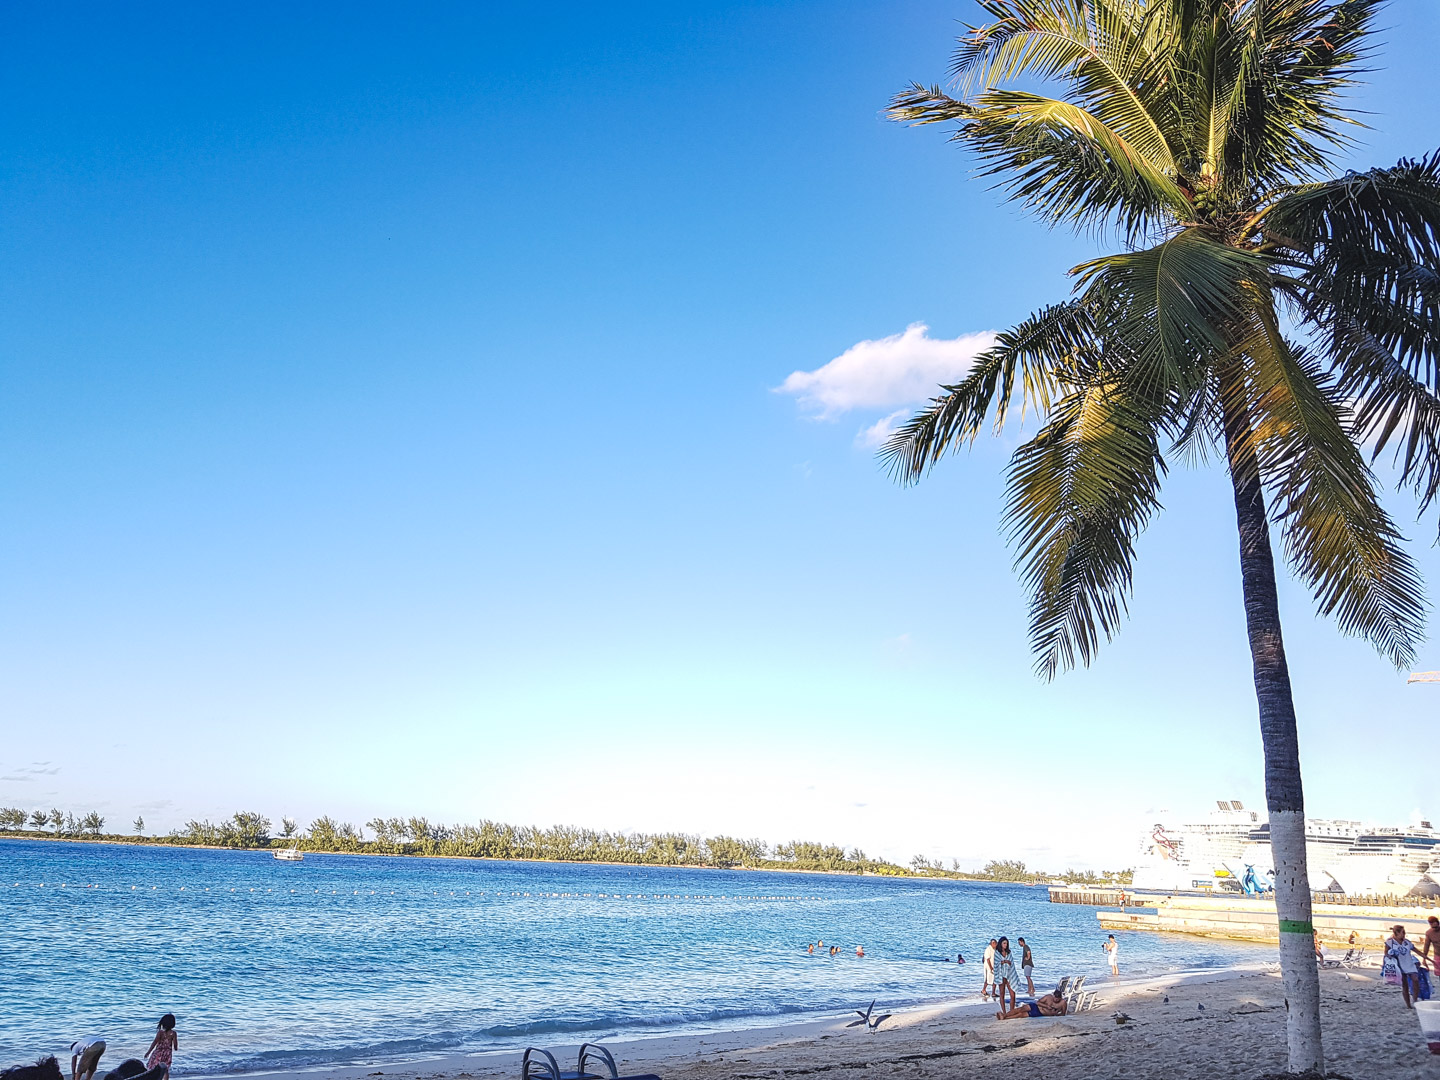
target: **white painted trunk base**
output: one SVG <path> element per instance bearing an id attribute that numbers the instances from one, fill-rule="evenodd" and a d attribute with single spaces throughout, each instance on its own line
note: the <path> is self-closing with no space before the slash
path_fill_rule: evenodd
<path id="1" fill-rule="evenodd" d="M 1314 951 L 1311 898 L 1307 869 L 1304 811 L 1271 811 L 1269 815 L 1271 848 L 1274 860 L 1277 914 L 1280 921 L 1279 952 L 1286 1003 L 1289 1068 L 1290 1072 L 1323 1071 L 1323 1060 L 1319 1008 L 1319 983 Z"/>

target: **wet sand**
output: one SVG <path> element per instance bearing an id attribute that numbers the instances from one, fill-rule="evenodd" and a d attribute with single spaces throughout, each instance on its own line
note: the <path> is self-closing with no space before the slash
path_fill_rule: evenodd
<path id="1" fill-rule="evenodd" d="M 1280 980 L 1275 974 L 1249 968 L 1114 983 L 1096 982 L 1102 1004 L 1089 1012 L 1053 1019 L 996 1020 L 993 1007 L 968 1004 L 915 1010 L 895 1015 L 873 1034 L 834 1019 L 757 1030 L 608 1043 L 624 1074 L 655 1073 L 667 1080 L 771 1080 L 834 1072 L 834 1080 L 948 1080 L 953 1077 L 1032 1077 L 1047 1080 L 1100 1080 L 1111 1077 L 1167 1080 L 1210 1080 L 1219 1075 L 1245 1080 L 1285 1070 L 1285 1012 Z M 1440 1057 L 1428 1053 L 1413 1012 L 1404 1008 L 1398 988 L 1379 981 L 1377 968 L 1322 972 L 1323 1018 L 1327 1071 L 1355 1080 L 1440 1079 Z M 308 1075 L 324 1080 L 519 1080 L 518 1053 L 459 1056 L 407 1064 L 322 1070 Z M 562 1069 L 574 1069 L 578 1044 L 551 1044 Z M 1117 1011 L 1131 1019 L 1117 1024 Z"/>

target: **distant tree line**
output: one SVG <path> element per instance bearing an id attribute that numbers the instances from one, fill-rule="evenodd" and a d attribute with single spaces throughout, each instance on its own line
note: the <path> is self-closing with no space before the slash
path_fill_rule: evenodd
<path id="1" fill-rule="evenodd" d="M 278 831 L 264 814 L 242 811 L 223 821 L 193 820 L 163 836 L 143 836 L 144 818 L 136 818 L 132 838 L 104 834 L 105 818 L 92 811 L 81 818 L 59 810 L 27 812 L 17 808 L 0 808 L 0 830 L 24 831 L 60 837 L 124 840 L 145 843 L 247 849 L 295 846 L 305 851 L 611 863 L 645 865 L 804 870 L 903 876 L 924 876 L 1027 883 L 1048 880 L 1051 875 L 1027 869 L 1022 861 L 994 860 L 977 873 L 960 871 L 958 859 L 948 868 L 917 855 L 909 868 L 868 856 L 860 849 L 800 840 L 770 846 L 763 840 L 675 833 L 609 832 L 570 826 L 542 828 L 482 820 L 479 824 L 444 825 L 421 817 L 371 819 L 363 828 L 322 815 L 302 831 L 293 819 L 282 818 Z M 1130 871 L 1095 873 L 1068 870 L 1064 878 L 1075 883 L 1129 883 Z"/>
<path id="2" fill-rule="evenodd" d="M 20 831 L 27 826 L 38 832 L 49 832 L 56 836 L 85 837 L 98 837 L 104 835 L 105 818 L 93 810 L 78 818 L 72 813 L 63 811 L 57 808 L 48 811 L 37 809 L 30 813 L 18 808 L 0 808 L 0 829 Z"/>
<path id="3" fill-rule="evenodd" d="M 133 840 L 144 843 L 249 849 L 262 849 L 294 845 L 305 851 L 493 858 L 497 859 L 602 862 L 649 865 L 777 868 L 893 874 L 908 874 L 906 868 L 832 845 L 797 840 L 770 848 L 765 841 L 720 835 L 706 838 L 694 834 L 599 831 L 571 826 L 540 828 L 482 820 L 478 825 L 433 823 L 423 817 L 371 819 L 363 828 L 322 815 L 302 831 L 293 819 L 283 817 L 278 831 L 266 815 L 242 811 L 223 821 L 193 820 L 163 836 L 143 836 L 144 818 L 136 818 L 133 838 L 104 835 L 104 818 L 92 812 L 80 820 L 59 811 L 0 809 L 0 830 L 22 831 L 28 826 L 41 835 Z"/>
<path id="4" fill-rule="evenodd" d="M 1104 885 L 1127 885 L 1133 882 L 1133 870 L 1080 871 L 1072 868 L 1059 875 L 1042 870 L 1030 870 L 1022 860 L 990 860 L 978 871 L 965 871 L 961 869 L 959 859 L 953 860 L 948 870 L 940 860 L 929 860 L 919 854 L 912 859 L 911 868 L 915 874 L 926 876 L 940 876 L 963 879 L 1027 884 L 1032 885 L 1062 879 L 1073 884 Z"/>

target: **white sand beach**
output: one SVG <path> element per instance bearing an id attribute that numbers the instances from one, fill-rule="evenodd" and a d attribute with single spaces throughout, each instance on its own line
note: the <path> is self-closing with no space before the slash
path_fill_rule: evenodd
<path id="1" fill-rule="evenodd" d="M 1055 1080 L 1093 1080 L 1110 1077 L 1203 1080 L 1222 1075 L 1248 1080 L 1285 1069 L 1284 1003 L 1278 976 L 1249 968 L 1122 982 L 1106 987 L 1100 1008 L 1077 1015 L 1053 1019 L 996 1020 L 993 1006 L 965 1005 L 921 1009 L 896 1015 L 872 1035 L 834 1020 L 739 1032 L 608 1043 L 625 1073 L 657 1073 L 666 1080 L 776 1080 L 824 1072 L 901 1080 L 936 1080 L 960 1075 L 986 1077 L 1026 1076 Z M 1440 1057 L 1428 1053 L 1413 1012 L 1404 1008 L 1398 988 L 1379 981 L 1377 968 L 1321 973 L 1327 1070 L 1350 1080 L 1440 1079 Z M 326 1070 L 321 1080 L 481 1080 L 518 1077 L 518 1053 L 452 1057 L 409 1064 Z M 550 1044 L 563 1068 L 573 1068 L 578 1045 Z M 1132 1018 L 1117 1025 L 1116 1011 Z"/>

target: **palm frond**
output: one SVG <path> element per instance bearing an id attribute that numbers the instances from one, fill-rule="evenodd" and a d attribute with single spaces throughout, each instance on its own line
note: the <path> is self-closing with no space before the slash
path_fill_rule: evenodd
<path id="1" fill-rule="evenodd" d="M 1335 390 L 1342 400 L 1355 401 L 1353 428 L 1356 436 L 1373 444 L 1373 461 L 1395 440 L 1395 458 L 1401 470 L 1400 484 L 1411 484 L 1423 515 L 1440 495 L 1440 399 L 1430 387 L 1415 376 L 1410 368 L 1360 323 L 1342 318 L 1335 323 L 1327 343 L 1330 350 L 1329 362 L 1341 374 Z"/>
<path id="2" fill-rule="evenodd" d="M 1126 612 L 1131 583 L 1135 540 L 1158 506 L 1158 487 L 1165 466 L 1158 449 L 1154 417 L 1129 396 L 1121 382 L 1095 375 L 1057 403 L 1044 429 L 1015 452 L 1010 466 L 1005 517 L 1021 574 L 1031 594 L 1030 635 L 1038 674 L 1048 679 L 1063 669 L 1091 662 L 1101 640 L 1112 638 Z"/>
<path id="3" fill-rule="evenodd" d="M 1435 387 L 1440 373 L 1440 216 L 1440 154 L 1429 157 L 1297 189 L 1279 198 L 1256 223 L 1299 271 L 1293 283 L 1307 318 L 1327 330 L 1340 320 L 1356 323 L 1428 385 Z"/>
<path id="4" fill-rule="evenodd" d="M 887 114 L 892 120 L 920 125 L 950 121 L 960 121 L 970 118 L 974 112 L 973 107 L 948 95 L 937 85 L 926 86 L 913 82 L 908 88 L 893 96 L 887 108 Z"/>
<path id="5" fill-rule="evenodd" d="M 1145 386 L 1147 394 L 1170 392 L 1188 399 L 1204 378 L 1204 366 L 1229 352 L 1228 326 L 1244 319 L 1246 311 L 1257 302 L 1268 303 L 1269 261 L 1262 256 L 1215 241 L 1204 229 L 1191 227 L 1151 248 L 1108 256 L 1083 264 L 1074 270 L 1088 298 L 1103 297 L 1116 313 L 1115 324 L 1107 328 L 1107 340 L 1124 345 L 1130 357 L 1127 376 Z"/>
<path id="6" fill-rule="evenodd" d="M 1273 241 L 1309 254 L 1318 270 L 1332 269 L 1342 261 L 1357 262 L 1372 253 L 1401 254 L 1434 263 L 1440 250 L 1440 151 L 1418 159 L 1401 159 L 1395 166 L 1348 173 L 1337 179 L 1285 189 L 1257 218 L 1257 223 Z"/>
<path id="7" fill-rule="evenodd" d="M 1245 351 L 1255 445 L 1262 477 L 1272 494 L 1272 511 L 1283 533 L 1286 557 L 1298 576 L 1312 588 L 1321 615 L 1334 616 L 1342 632 L 1367 639 L 1399 668 L 1410 664 L 1423 634 L 1425 605 L 1419 571 L 1400 545 L 1402 537 L 1376 497 L 1373 479 L 1350 434 L 1347 415 L 1331 381 L 1313 357 L 1286 342 L 1272 316 L 1264 313 Z"/>
<path id="8" fill-rule="evenodd" d="M 1153 159 L 1094 113 L 1070 102 L 1017 90 L 991 90 L 977 97 L 970 115 L 955 138 L 973 148 L 985 164 L 985 174 L 1007 176 L 1001 189 L 1052 223 L 1069 223 L 1079 227 L 1101 223 L 1116 215 L 1132 235 L 1147 229 L 1154 221 L 1189 217 L 1192 205 L 1176 182 L 1167 161 Z"/>
<path id="9" fill-rule="evenodd" d="M 1174 160 L 1165 133 L 1149 109 L 1139 89 L 1168 58 L 1155 56 L 1149 47 L 1170 39 L 1146 35 L 1144 27 L 1164 6 L 1143 12 L 1134 4 L 1099 3 L 1085 6 L 1060 0 L 1016 6 L 993 24 L 972 30 L 959 44 L 951 71 L 968 96 L 1029 76 L 1045 81 L 1062 80 L 1070 85 L 1076 104 L 1083 105 L 1160 171 L 1174 173 Z"/>
<path id="10" fill-rule="evenodd" d="M 1282 281 L 1300 316 L 1318 331 L 1338 380 L 1337 391 L 1355 404 L 1356 433 L 1374 441 L 1376 456 L 1398 437 L 1403 483 L 1413 483 L 1424 509 L 1440 494 L 1440 453 L 1435 422 L 1440 375 L 1440 158 L 1440 153 L 1296 189 L 1279 198 L 1259 224 L 1300 272 Z"/>
<path id="11" fill-rule="evenodd" d="M 1228 165 L 1254 185 L 1266 186 L 1308 176 L 1331 166 L 1332 152 L 1353 145 L 1347 131 L 1357 125 L 1342 96 L 1363 72 L 1375 18 L 1384 0 L 1274 0 L 1236 5 L 1234 18 L 1223 21 L 1223 31 L 1230 39 L 1234 58 L 1226 109 Z"/>
<path id="12" fill-rule="evenodd" d="M 1005 422 L 1018 378 L 1021 386 L 1023 407 L 1047 411 L 1065 372 L 1074 368 L 1079 357 L 1094 353 L 1098 346 L 1093 313 L 1087 304 L 1074 300 L 1044 308 L 1010 330 L 1001 333 L 993 346 L 977 358 L 974 368 L 961 383 L 940 388 L 946 392 L 896 430 L 880 451 L 881 460 L 897 480 L 915 483 L 949 451 L 974 441 L 993 409 L 997 432 Z"/>

